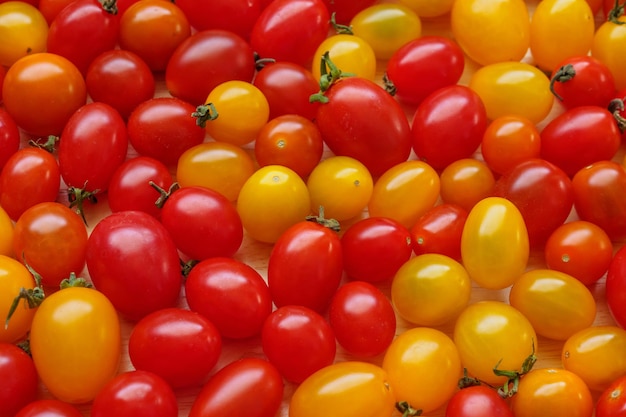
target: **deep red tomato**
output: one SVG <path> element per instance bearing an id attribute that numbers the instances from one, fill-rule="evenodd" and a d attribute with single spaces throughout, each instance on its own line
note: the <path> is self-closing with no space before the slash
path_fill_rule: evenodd
<path id="1" fill-rule="evenodd" d="M 353 281 L 342 285 L 334 295 L 329 308 L 328 319 L 338 342 L 348 353 L 360 357 L 372 357 L 383 353 L 387 348 L 395 336 L 396 328 L 396 317 L 392 304 L 385 294 L 372 284 L 362 281 Z"/>
<path id="2" fill-rule="evenodd" d="M 606 300 L 610 313 L 617 324 L 621 327 L 626 329 L 626 246 L 624 246 L 615 253 L 607 272 L 606 281 Z"/>
<path id="3" fill-rule="evenodd" d="M 598 161 L 587 166 L 578 171 L 572 179 L 574 194 L 574 206 L 580 218 L 591 222 L 599 226 L 614 240 L 626 236 L 626 194 L 624 190 L 626 186 L 626 172 L 621 164 L 611 161 Z"/>
<path id="4" fill-rule="evenodd" d="M 626 416 L 626 375 L 615 379 L 600 395 L 597 399 L 595 411 L 595 417 L 622 417 Z"/>
<path id="5" fill-rule="evenodd" d="M 155 78 L 147 64 L 135 53 L 119 49 L 114 49 L 102 53 L 94 58 L 86 73 L 85 78 L 88 93 L 92 100 L 107 103 L 117 110 L 125 120 L 136 107 L 143 102 L 153 97 L 155 90 Z"/>
<path id="6" fill-rule="evenodd" d="M 53 154 L 41 148 L 34 147 L 20 149 L 10 157 L 0 173 L 0 205 L 14 222 L 28 208 L 38 203 L 57 200 L 60 189 L 61 178 L 58 163 Z"/>
<path id="7" fill-rule="evenodd" d="M 290 62 L 284 61 L 266 64 L 255 76 L 253 84 L 262 91 L 268 101 L 270 108 L 270 120 L 281 115 L 296 114 L 311 120 L 315 118 L 320 103 L 310 103 L 309 97 L 319 91 L 319 84 L 310 71 L 303 66 Z"/>
<path id="8" fill-rule="evenodd" d="M 38 8 L 41 13 L 44 17 L 49 26 L 53 21 L 56 16 L 63 8 L 69 4 L 73 0 L 39 0 Z"/>
<path id="9" fill-rule="evenodd" d="M 336 342 L 334 333 L 330 325 L 323 316 L 306 307 L 294 305 L 287 305 L 274 310 L 268 317 L 263 326 L 261 336 L 262 349 L 267 358 L 278 370 L 287 381 L 294 383 L 300 383 L 316 371 L 333 363 L 335 359 L 336 349 Z"/>
<path id="10" fill-rule="evenodd" d="M 556 165 L 572 177 L 580 169 L 594 162 L 604 160 L 611 160 L 617 152 L 621 143 L 621 133 L 614 117 L 606 108 L 598 106 L 579 106 L 567 110 L 550 121 L 541 132 L 541 157 Z"/>
<path id="11" fill-rule="evenodd" d="M 322 312 L 326 310 L 334 293 L 339 286 L 343 272 L 343 262 L 341 242 L 337 232 L 324 225 L 308 221 L 301 221 L 288 228 L 278 239 L 271 250 L 268 263 L 267 280 L 274 304 L 278 307 L 289 305 L 298 305 L 305 306 L 318 312 Z"/>
<path id="12" fill-rule="evenodd" d="M 445 255 L 457 260 L 461 260 L 461 238 L 464 225 L 468 215 L 468 211 L 459 205 L 447 203 L 442 203 L 429 210 L 418 219 L 417 223 L 410 229 L 412 240 L 412 247 L 415 254 L 418 255 L 428 253 L 437 253 Z"/>
<path id="13" fill-rule="evenodd" d="M 47 52 L 61 55 L 69 60 L 85 75 L 90 64 L 98 55 L 106 51 L 112 50 L 117 46 L 119 27 L 119 19 L 117 15 L 117 9 L 114 2 L 101 2 L 97 0 L 77 0 L 70 3 L 59 12 L 50 25 L 47 40 Z"/>
<path id="14" fill-rule="evenodd" d="M 394 53 L 387 63 L 385 78 L 386 87 L 400 102 L 410 105 L 418 105 L 431 93 L 440 88 L 458 83 L 463 72 L 465 64 L 463 52 L 459 45 L 453 40 L 446 37 L 434 35 L 426 35 L 418 38 L 405 44 Z M 419 83 L 414 80 L 421 80 Z"/>
<path id="15" fill-rule="evenodd" d="M 513 417 L 513 414 L 508 404 L 498 393 L 495 389 L 482 385 L 476 385 L 461 389 L 455 393 L 449 401 L 446 407 L 445 417 Z"/>
<path id="16" fill-rule="evenodd" d="M 194 186 L 179 188 L 169 195 L 162 208 L 161 221 L 169 233 L 177 247 L 184 255 L 194 260 L 202 260 L 207 258 L 220 256 L 227 257 L 233 256 L 238 250 L 243 240 L 243 226 L 235 206 L 224 196 L 218 192 L 208 188 Z"/>
<path id="17" fill-rule="evenodd" d="M 423 100 L 415 112 L 411 127 L 413 149 L 418 157 L 428 163 L 436 169 L 442 169 L 456 160 L 470 157 L 478 148 L 488 124 L 486 109 L 479 95 L 468 87 L 455 84 L 438 89 Z"/>
<path id="18" fill-rule="evenodd" d="M 20 410 L 14 417 L 81 417 L 82 413 L 74 406 L 66 402 L 55 399 L 41 399 L 31 402 Z"/>
<path id="19" fill-rule="evenodd" d="M 125 122 L 117 111 L 107 104 L 93 102 L 85 105 L 76 111 L 68 121 L 61 135 L 58 150 L 58 158 L 61 175 L 67 187 L 74 187 L 93 192 L 103 192 L 107 190 L 111 178 L 114 172 L 125 160 L 128 148 L 128 137 Z"/>
<path id="20" fill-rule="evenodd" d="M 266 360 L 252 357 L 245 357 L 227 364 L 211 377 L 194 400 L 188 417 L 223 416 L 245 415 L 249 417 L 272 417 L 276 415 L 282 401 L 284 388 L 282 378 L 276 367 Z"/>
<path id="21" fill-rule="evenodd" d="M 16 152 L 17 152 L 20 146 L 20 134 L 18 126 L 9 114 L 4 108 L 0 108 L 0 171 L 4 166 L 8 159 Z M 3 78 L 0 74 L 0 83 L 2 83 Z M 0 98 L 2 93 L 0 88 Z"/>
<path id="22" fill-rule="evenodd" d="M 127 126 L 129 142 L 140 155 L 149 156 L 158 160 L 168 166 L 174 166 L 182 154 L 190 148 L 203 142 L 205 137 L 205 130 L 196 124 L 196 120 L 191 115 L 195 110 L 195 106 L 183 100 L 173 97 L 154 97 L 138 105 L 128 118 Z"/>
<path id="23" fill-rule="evenodd" d="M 143 211 L 159 219 L 162 211 L 156 203 L 160 196 L 159 191 L 150 185 L 150 181 L 162 189 L 169 190 L 173 183 L 173 176 L 163 163 L 153 158 L 145 156 L 138 156 L 125 160 L 113 174 L 109 183 L 108 196 L 108 203 L 112 212 L 117 212 L 125 210 L 136 210 Z"/>
<path id="24" fill-rule="evenodd" d="M 223 337 L 233 339 L 242 339 L 259 335 L 264 321 L 271 312 L 273 307 L 270 293 L 267 284 L 259 272 L 250 266 L 236 259 L 216 257 L 204 260 L 193 266 L 185 281 L 185 290 L 186 300 L 191 310 L 199 313 L 208 318 L 217 328 Z"/>
<path id="25" fill-rule="evenodd" d="M 390 281 L 399 268 L 412 256 L 411 234 L 407 228 L 395 220 L 384 217 L 367 217 L 354 223 L 347 228 L 341 238 L 344 269 L 349 279 L 373 282 Z"/>
<path id="26" fill-rule="evenodd" d="M 289 61 L 309 68 L 316 49 L 321 42 L 327 37 L 330 26 L 330 15 L 327 8 L 322 0 L 274 0 L 265 7 L 254 24 L 250 38 L 251 47 L 263 58 L 269 58 L 279 61 Z"/>
<path id="27" fill-rule="evenodd" d="M 168 62 L 165 73 L 166 86 L 170 94 L 196 106 L 204 104 L 209 94 L 217 85 L 230 80 L 236 80 L 252 82 L 255 72 L 255 58 L 253 49 L 244 39 L 229 31 L 214 29 L 197 32 L 183 41 L 174 51 Z"/>
<path id="28" fill-rule="evenodd" d="M 252 28 L 261 11 L 261 0 L 214 0 L 210 2 L 198 0 L 179 0 L 176 3 L 186 15 L 190 23 L 197 31 L 201 31 L 213 29 L 219 29 L 232 32 L 245 39 L 249 39 Z"/>
<path id="29" fill-rule="evenodd" d="M 176 396 L 172 388 L 162 378 L 152 373 L 140 370 L 133 370 L 118 374 L 101 389 L 93 401 L 90 415 L 94 417 L 105 417 L 114 415 L 120 417 L 140 416 L 167 417 L 176 417 L 178 413 L 178 405 Z"/>
<path id="30" fill-rule="evenodd" d="M 506 198 L 514 203 L 522 215 L 528 232 L 529 242 L 532 246 L 543 244 L 554 230 L 565 222 L 571 211 L 574 201 L 574 192 L 572 182 L 565 172 L 554 164 L 542 159 L 531 159 L 520 163 L 499 178 L 494 187 L 494 195 Z"/>
<path id="31" fill-rule="evenodd" d="M 129 336 L 128 355 L 135 369 L 151 372 L 162 378 L 173 388 L 178 388 L 198 386 L 204 383 L 217 363 L 222 349 L 222 340 L 218 330 L 209 319 L 198 313 L 182 308 L 164 308 L 149 314 L 136 323 Z"/>
<path id="32" fill-rule="evenodd" d="M 327 7 L 330 13 L 335 13 L 336 22 L 342 24 L 349 24 L 353 17 L 360 11 L 376 3 L 376 0 L 323 0 Z"/>
<path id="33" fill-rule="evenodd" d="M 0 417 L 13 417 L 20 409 L 36 399 L 39 384 L 37 372 L 33 362 L 29 355 L 23 350 L 15 345 L 10 343 L 0 343 L 0 377 L 2 384 L 0 387 Z"/>
<path id="34" fill-rule="evenodd" d="M 87 242 L 86 261 L 89 274 L 95 287 L 109 298 L 121 315 L 134 322 L 148 314 L 159 309 L 174 306 L 178 302 L 182 281 L 182 276 L 177 248 L 166 229 L 158 220 L 146 213 L 138 211 L 123 211 L 105 216 L 93 229 Z"/>

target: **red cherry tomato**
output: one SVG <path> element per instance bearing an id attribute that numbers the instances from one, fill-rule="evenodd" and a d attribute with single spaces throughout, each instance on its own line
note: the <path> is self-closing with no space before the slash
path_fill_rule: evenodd
<path id="1" fill-rule="evenodd" d="M 595 411 L 596 417 L 622 417 L 626 416 L 626 375 L 615 379 L 600 395 L 597 399 Z"/>
<path id="2" fill-rule="evenodd" d="M 20 134 L 18 126 L 9 114 L 4 108 L 0 108 L 0 171 L 4 166 L 8 159 L 16 152 L 17 152 L 20 146 Z M 0 70 L 0 85 L 3 80 L 4 70 Z M 2 91 L 0 86 L 0 101 L 1 102 Z"/>
<path id="3" fill-rule="evenodd" d="M 455 204 L 444 203 L 434 207 L 421 216 L 415 225 L 411 228 L 412 244 L 413 250 L 416 255 L 428 253 L 436 253 L 445 255 L 456 260 L 461 260 L 461 238 L 464 225 L 468 215 L 468 211 L 462 207 Z"/>
<path id="4" fill-rule="evenodd" d="M 446 406 L 445 417 L 513 417 L 513 414 L 508 403 L 499 395 L 496 389 L 488 387 L 484 385 L 476 385 L 461 389 L 454 394 Z"/>
<path id="5" fill-rule="evenodd" d="M 0 343 L 0 378 L 2 381 L 2 388 L 0 388 L 0 417 L 14 417 L 20 409 L 36 399 L 38 388 L 38 376 L 33 361 L 25 351 L 15 345 L 8 343 Z"/>
<path id="6" fill-rule="evenodd" d="M 606 281 L 606 302 L 612 317 L 621 328 L 626 328 L 626 247 L 621 247 L 615 254 L 607 272 Z"/>
<path id="7" fill-rule="evenodd" d="M 357 13 L 374 4 L 377 0 L 323 0 L 330 13 L 334 13 L 335 15 L 336 22 L 342 24 L 349 24 L 352 19 Z"/>
<path id="8" fill-rule="evenodd" d="M 41 399 L 31 402 L 20 410 L 14 417 L 81 417 L 82 413 L 74 406 L 66 402 L 55 399 Z"/>
<path id="9" fill-rule="evenodd" d="M 213 29 L 219 29 L 232 32 L 245 39 L 249 39 L 252 28 L 254 24 L 261 12 L 261 0 L 214 0 L 210 2 L 199 0 L 179 0 L 176 3 L 186 15 L 192 27 L 199 31 L 203 31 Z"/>

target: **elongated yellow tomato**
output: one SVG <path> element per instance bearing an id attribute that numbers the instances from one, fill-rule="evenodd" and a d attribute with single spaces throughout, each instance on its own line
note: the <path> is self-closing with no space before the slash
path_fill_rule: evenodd
<path id="1" fill-rule="evenodd" d="M 296 389 L 291 398 L 289 408 L 289 417 L 389 417 L 393 414 L 395 407 L 395 396 L 390 386 L 386 372 L 379 366 L 367 362 L 353 361 L 334 363 L 318 370 L 302 382 Z"/>
<path id="2" fill-rule="evenodd" d="M 365 40 L 359 36 L 347 34 L 336 34 L 325 39 L 318 47 L 314 55 L 312 63 L 311 71 L 316 80 L 320 80 L 322 72 L 322 56 L 328 51 L 329 57 L 333 64 L 344 73 L 354 75 L 371 80 L 374 80 L 376 73 L 376 55 L 371 45 Z"/>
<path id="3" fill-rule="evenodd" d="M 626 47 L 626 15 L 621 15 L 614 21 L 609 20 L 601 24 L 597 29 L 594 35 L 591 50 L 591 55 L 601 61 L 610 69 L 615 81 L 616 88 L 620 90 L 626 87 L 626 56 L 623 52 Z"/>
<path id="4" fill-rule="evenodd" d="M 509 293 L 509 302 L 526 316 L 540 336 L 556 340 L 565 340 L 576 332 L 592 325 L 595 319 L 596 311 L 596 302 L 590 290 L 578 280 L 570 275 L 555 270 L 545 269 L 536 269 L 524 273 L 513 285 Z"/>
<path id="5" fill-rule="evenodd" d="M 33 277 L 26 267 L 20 262 L 13 258 L 4 255 L 0 255 L 0 342 L 5 343 L 15 343 L 25 338 L 30 328 L 36 310 L 29 307 L 25 302 L 19 303 L 6 327 L 4 325 L 14 300 L 20 293 L 21 289 L 33 289 L 35 286 L 35 281 Z"/>
<path id="6" fill-rule="evenodd" d="M 451 11 L 454 0 L 401 0 L 401 2 L 409 7 L 416 12 L 418 16 L 426 18 L 442 16 L 450 12 Z"/>
<path id="7" fill-rule="evenodd" d="M 467 305 L 470 299 L 471 291 L 471 281 L 464 267 L 457 261 L 445 255 L 432 253 L 416 256 L 410 259 L 402 265 L 393 278 L 391 288 L 391 300 L 399 315 L 406 320 L 417 325 L 428 326 L 436 326 L 444 324 L 455 318 Z"/>
<path id="8" fill-rule="evenodd" d="M 0 255 L 13 256 L 13 246 L 14 224 L 9 216 L 5 210 L 0 206 Z"/>
<path id="9" fill-rule="evenodd" d="M 462 373 L 461 359 L 458 350 L 451 338 L 441 331 L 433 328 L 425 327 L 416 327 L 405 331 L 393 340 L 383 358 L 382 368 L 387 372 L 390 384 L 396 396 L 397 402 L 408 402 L 412 408 L 418 409 L 428 413 L 442 406 L 453 394 L 457 388 L 458 380 Z"/>
<path id="10" fill-rule="evenodd" d="M 117 372 L 121 356 L 121 341 L 120 324 L 116 310 L 108 299 L 100 292 L 92 288 L 80 287 L 69 287 L 58 291 L 48 296 L 38 308 L 33 319 L 30 336 L 30 346 L 34 364 L 42 382 L 55 397 L 63 401 L 76 404 L 90 402 L 107 382 L 113 378 Z"/>
<path id="11" fill-rule="evenodd" d="M 607 388 L 610 383 L 619 377 L 626 374 L 626 336 L 626 330 L 614 325 L 605 325 L 601 326 L 591 326 L 577 332 L 568 338 L 563 345 L 561 356 L 561 361 L 564 368 L 578 375 L 592 391 L 601 391 Z"/>
<path id="12" fill-rule="evenodd" d="M 460 354 L 463 365 L 468 371 L 470 375 L 490 384 L 495 385 L 500 385 L 507 381 L 505 377 L 495 375 L 493 370 L 497 365 L 500 370 L 519 371 L 523 363 L 538 347 L 536 332 L 526 317 L 519 311 L 507 303 L 496 301 L 481 301 L 469 305 L 458 317 L 454 327 L 453 338 Z"/>
<path id="13" fill-rule="evenodd" d="M 410 160 L 398 164 L 387 170 L 376 180 L 368 206 L 369 216 L 384 217 L 389 217 L 409 228 L 413 226 L 419 218 L 436 204 L 440 191 L 440 178 L 436 171 L 424 161 Z"/>
<path id="14" fill-rule="evenodd" d="M 530 23 L 528 10 L 526 4 L 523 0 L 465 0 L 453 2 L 450 19 L 451 27 L 454 37 L 468 56 L 480 65 L 487 65 L 499 62 L 510 61 L 520 61 L 525 55 L 530 45 Z"/>
<path id="15" fill-rule="evenodd" d="M 268 165 L 259 169 L 248 178 L 241 188 L 237 202 L 237 210 L 240 216 L 244 228 L 250 237 L 261 242 L 274 243 L 284 231 L 296 223 L 304 220 L 311 212 L 311 201 L 306 184 L 296 172 L 286 167 L 277 165 Z"/>
<path id="16" fill-rule="evenodd" d="M 583 56 L 588 54 L 591 48 L 595 29 L 595 23 L 592 10 L 586 0 L 543 0 L 537 4 L 530 26 L 530 48 L 535 64 L 541 69 L 550 73 L 565 59 L 572 56 Z"/>
<path id="17" fill-rule="evenodd" d="M 518 208 L 510 201 L 501 197 L 487 197 L 480 201 L 470 210 L 462 232 L 461 241 L 461 252 L 462 262 L 469 274 L 470 278 L 480 286 L 489 289 L 502 289 L 510 286 L 524 273 L 529 257 L 529 244 L 528 233 L 522 216 Z"/>
<path id="18" fill-rule="evenodd" d="M 469 87 L 479 95 L 485 105 L 488 118 L 492 120 L 507 115 L 515 115 L 523 117 L 536 124 L 544 120 L 552 108 L 554 97 L 550 90 L 550 80 L 546 74 L 534 66 L 523 62 L 503 62 L 487 65 L 478 69 L 470 78 Z"/>

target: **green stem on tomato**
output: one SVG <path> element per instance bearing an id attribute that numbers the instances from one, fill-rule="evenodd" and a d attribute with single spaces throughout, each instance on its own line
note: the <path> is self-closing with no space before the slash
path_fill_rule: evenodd
<path id="1" fill-rule="evenodd" d="M 192 117 L 196 118 L 196 124 L 202 128 L 206 127 L 207 121 L 211 121 L 217 119 L 219 115 L 213 103 L 206 103 L 208 104 L 201 105 L 196 108 L 196 111 L 191 114 Z"/>
<path id="2" fill-rule="evenodd" d="M 85 190 L 86 182 L 83 188 L 79 188 L 72 186 L 68 187 L 67 192 L 68 192 L 69 208 L 75 208 L 75 211 L 80 215 L 83 220 L 84 224 L 87 225 L 86 218 L 84 212 L 84 202 L 88 201 L 93 204 L 97 204 L 97 199 L 96 194 L 100 191 L 97 189 L 93 191 L 89 191 Z"/>
<path id="3" fill-rule="evenodd" d="M 555 91 L 554 87 L 557 82 L 565 82 L 569 81 L 575 77 L 576 73 L 574 66 L 571 64 L 566 64 L 558 69 L 554 76 L 550 79 L 550 87 L 549 85 L 550 90 L 555 97 L 561 101 L 564 99 Z"/>

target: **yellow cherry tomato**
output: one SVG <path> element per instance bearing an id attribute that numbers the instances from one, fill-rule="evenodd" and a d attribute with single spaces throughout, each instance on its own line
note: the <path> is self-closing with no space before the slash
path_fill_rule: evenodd
<path id="1" fill-rule="evenodd" d="M 462 207 L 468 211 L 479 201 L 491 195 L 495 184 L 495 179 L 493 174 L 489 167 L 483 162 L 479 160 L 470 158 L 463 158 L 452 163 L 444 168 L 440 176 L 441 188 L 440 192 L 442 200 L 447 203 L 455 204 Z"/>
<path id="2" fill-rule="evenodd" d="M 376 55 L 371 45 L 364 39 L 356 35 L 346 34 L 337 34 L 328 37 L 320 44 L 314 54 L 311 71 L 315 79 L 319 81 L 323 71 L 321 66 L 326 65 L 322 59 L 323 55 L 328 51 L 331 62 L 345 74 L 350 74 L 371 80 L 374 80 L 376 73 Z"/>
<path id="3" fill-rule="evenodd" d="M 404 263 L 396 273 L 391 283 L 391 300 L 398 314 L 406 320 L 416 325 L 429 326 L 438 326 L 449 322 L 457 316 L 469 303 L 471 292 L 471 281 L 464 267 L 457 261 L 447 256 L 433 253 L 416 256 Z"/>
<path id="4" fill-rule="evenodd" d="M 416 160 L 410 160 L 398 164 L 386 171 L 376 180 L 368 206 L 369 216 L 386 217 L 394 219 L 408 228 L 412 227 L 422 215 L 432 208 L 438 201 L 440 190 L 440 179 L 438 173 L 429 165 L 425 162 Z"/>
<path id="5" fill-rule="evenodd" d="M 545 269 L 535 269 L 524 273 L 513 285 L 509 293 L 509 302 L 526 316 L 538 334 L 547 338 L 557 340 L 565 340 L 576 332 L 592 325 L 596 315 L 596 302 L 590 290 L 578 280 L 572 276 L 555 270 Z"/>
<path id="6" fill-rule="evenodd" d="M 241 188 L 237 202 L 237 210 L 241 218 L 243 226 L 249 236 L 258 241 L 269 243 L 275 243 L 282 233 L 291 226 L 305 219 L 311 212 L 311 201 L 306 184 L 296 172 L 286 167 L 278 165 L 268 165 L 259 169 L 248 178 Z"/>
<path id="7" fill-rule="evenodd" d="M 201 144 L 194 146 L 183 153 L 179 158 L 176 169 L 176 177 L 180 187 L 195 186 L 200 186 L 212 189 L 219 192 L 231 201 L 236 201 L 243 184 L 255 171 L 254 161 L 250 153 L 239 146 L 223 142 L 206 142 Z"/>
<path id="8" fill-rule="evenodd" d="M 529 257 L 529 242 L 528 233 L 522 216 L 518 208 L 510 201 L 501 197 L 487 197 L 476 204 L 469 212 L 462 232 L 461 243 L 461 252 L 462 262 L 469 274 L 471 279 L 481 287 L 489 289 L 501 289 L 511 286 L 525 271 Z"/>
<path id="9" fill-rule="evenodd" d="M 480 301 L 470 305 L 462 311 L 455 323 L 453 334 L 454 341 L 459 351 L 463 365 L 470 375 L 492 385 L 501 385 L 506 381 L 506 377 L 496 375 L 493 371 L 494 366 L 501 370 L 519 371 L 524 361 L 538 348 L 536 332 L 527 318 L 518 310 L 507 303 L 496 301 Z"/>
<path id="10" fill-rule="evenodd" d="M 206 122 L 206 132 L 217 141 L 225 142 L 241 146 L 251 143 L 255 140 L 259 132 L 267 122 L 269 118 L 269 103 L 261 90 L 251 83 L 237 80 L 230 80 L 217 85 L 209 94 L 206 100 L 206 105 L 213 104 L 217 117 Z"/>
<path id="11" fill-rule="evenodd" d="M 0 206 L 0 255 L 13 256 L 13 246 L 14 224 L 6 211 Z"/>
<path id="12" fill-rule="evenodd" d="M 440 330 L 428 327 L 415 327 L 407 330 L 396 337 L 389 346 L 383 358 L 382 367 L 387 373 L 389 382 L 398 402 L 408 402 L 412 408 L 420 410 L 424 413 L 430 413 L 445 404 L 457 389 L 458 380 L 462 373 L 461 359 L 458 350 L 451 338 Z"/>
<path id="13" fill-rule="evenodd" d="M 28 269 L 20 262 L 13 258 L 0 254 L 0 342 L 5 343 L 15 343 L 25 338 L 30 328 L 36 309 L 30 308 L 26 302 L 20 302 L 17 306 L 10 319 L 7 326 L 4 325 L 12 305 L 15 299 L 20 293 L 21 289 L 28 290 L 33 289 L 36 284 L 32 275 Z"/>
<path id="14" fill-rule="evenodd" d="M 454 37 L 468 56 L 480 65 L 487 65 L 499 62 L 512 61 L 519 61 L 526 55 L 530 42 L 530 22 L 527 4 L 522 0 L 464 0 L 454 2 L 451 9 L 450 22 Z"/>
<path id="15" fill-rule="evenodd" d="M 626 55 L 622 52 L 626 46 L 626 15 L 621 14 L 615 21 L 611 20 L 607 20 L 598 27 L 594 35 L 591 48 L 591 55 L 599 60 L 607 66 L 614 77 L 616 89 L 620 90 L 626 87 Z"/>
<path id="16" fill-rule="evenodd" d="M 373 179 L 367 167 L 356 159 L 346 156 L 331 156 L 318 164 L 309 175 L 307 183 L 311 201 L 311 208 L 314 213 L 319 214 L 320 207 L 324 207 L 324 217 L 334 219 L 339 221 L 351 219 L 361 214 L 367 206 L 373 191 Z"/>
<path id="17" fill-rule="evenodd" d="M 53 396 L 63 401 L 76 404 L 90 402 L 97 394 L 117 373 L 122 351 L 120 325 L 118 314 L 108 298 L 96 289 L 83 287 L 69 287 L 48 295 L 38 308 L 33 319 L 30 336 L 30 346 L 34 364 L 42 382 Z"/>
<path id="18" fill-rule="evenodd" d="M 522 62 L 503 62 L 487 65 L 478 69 L 470 78 L 469 85 L 481 98 L 486 108 L 488 118 L 492 120 L 505 115 L 515 115 L 524 117 L 536 124 L 545 119 L 552 109 L 554 97 L 550 90 L 550 80 L 548 76 L 535 66 Z"/>
<path id="19" fill-rule="evenodd" d="M 402 4 L 404 4 L 411 8 L 418 16 L 425 18 L 430 18 L 445 15 L 451 11 L 454 0 L 400 0 Z"/>
<path id="20" fill-rule="evenodd" d="M 382 368 L 374 364 L 358 361 L 348 361 L 344 362 L 338 362 L 318 370 L 298 385 L 289 402 L 289 417 L 311 417 L 328 416 L 357 417 L 389 417 L 395 409 L 395 397 L 386 373 Z"/>
<path id="21" fill-rule="evenodd" d="M 422 30 L 421 20 L 417 14 L 410 8 L 401 4 L 385 3 L 373 5 L 364 9 L 354 16 L 350 24 L 353 34 L 365 40 L 372 48 L 375 54 L 376 58 L 383 60 L 389 59 L 395 51 L 408 42 L 421 36 Z"/>
<path id="22" fill-rule="evenodd" d="M 608 387 L 610 383 L 619 377 L 626 374 L 626 335 L 626 330 L 614 325 L 604 325 L 600 326 L 591 326 L 581 330 L 570 336 L 563 345 L 561 353 L 561 360 L 563 367 L 579 376 L 591 390 L 602 391 Z"/>
<path id="23" fill-rule="evenodd" d="M 569 57 L 587 55 L 590 50 L 595 30 L 595 22 L 593 13 L 586 0 L 542 0 L 537 5 L 532 17 L 530 28 L 530 50 L 535 64 L 541 69 L 550 73 L 564 60 Z"/>
<path id="24" fill-rule="evenodd" d="M 8 1 L 0 4 L 0 64 L 6 67 L 10 67 L 14 62 L 26 55 L 42 52 L 45 52 L 47 47 L 48 24 L 42 13 L 34 6 L 26 2 L 20 1 Z"/>

